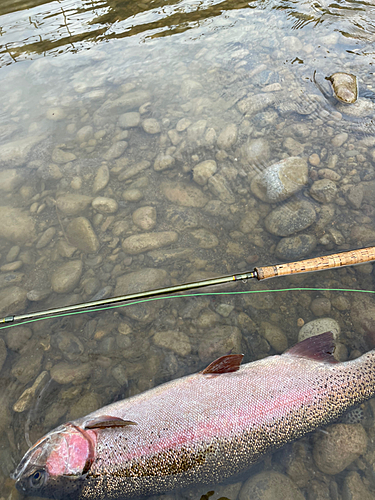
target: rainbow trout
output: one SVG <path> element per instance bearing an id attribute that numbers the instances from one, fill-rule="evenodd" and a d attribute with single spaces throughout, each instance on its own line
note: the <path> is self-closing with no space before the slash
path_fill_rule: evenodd
<path id="1" fill-rule="evenodd" d="M 337 419 L 347 410 L 373 396 L 375 392 L 375 349 L 352 361 L 337 363 L 332 356 L 334 348 L 332 332 L 328 332 L 299 343 L 284 353 L 240 366 L 242 355 L 227 355 L 213 362 L 202 372 L 171 381 L 128 399 L 107 406 L 75 421 L 64 424 L 41 438 L 24 456 L 13 475 L 18 490 L 25 494 L 56 499 L 83 500 L 115 500 L 160 493 L 197 484 L 216 483 L 243 471 L 269 451 L 277 448 Z"/>

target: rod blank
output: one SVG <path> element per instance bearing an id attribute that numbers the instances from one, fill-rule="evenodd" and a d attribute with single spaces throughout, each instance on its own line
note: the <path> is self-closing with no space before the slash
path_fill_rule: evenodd
<path id="1" fill-rule="evenodd" d="M 12 323 L 16 321 L 21 321 L 30 320 L 38 318 L 47 318 L 50 316 L 65 313 L 72 313 L 78 311 L 91 312 L 93 308 L 98 308 L 114 304 L 124 303 L 133 300 L 153 297 L 221 284 L 255 278 L 262 280 L 276 277 L 324 270 L 370 262 L 375 260 L 375 246 L 361 249 L 289 263 L 256 268 L 252 271 L 205 280 L 152 290 L 116 297 L 58 308 L 24 314 L 16 316 L 8 316 L 0 320 L 0 323 Z"/>

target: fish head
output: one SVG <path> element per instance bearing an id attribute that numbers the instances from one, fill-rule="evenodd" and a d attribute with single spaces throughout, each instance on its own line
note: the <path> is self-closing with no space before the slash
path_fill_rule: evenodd
<path id="1" fill-rule="evenodd" d="M 22 459 L 12 476 L 16 481 L 16 488 L 25 495 L 57 499 L 67 498 L 67 494 L 77 494 L 82 489 L 85 477 L 95 457 L 96 436 L 95 431 L 85 430 L 73 424 L 69 423 L 61 426 L 47 434 L 31 447 Z"/>

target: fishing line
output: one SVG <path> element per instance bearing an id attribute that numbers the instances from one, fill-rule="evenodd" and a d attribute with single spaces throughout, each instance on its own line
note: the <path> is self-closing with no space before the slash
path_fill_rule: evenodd
<path id="1" fill-rule="evenodd" d="M 73 315 L 86 314 L 120 308 L 159 300 L 163 300 L 179 298 L 186 298 L 202 296 L 211 296 L 234 295 L 262 293 L 288 292 L 299 291 L 317 291 L 321 292 L 325 291 L 338 292 L 349 292 L 366 293 L 375 294 L 374 290 L 349 289 L 341 288 L 326 288 L 304 287 L 299 287 L 295 288 L 289 288 L 269 290 L 250 290 L 226 292 L 208 292 L 185 294 L 181 294 L 168 296 L 154 297 L 121 304 L 82 310 L 59 314 L 46 316 L 24 321 L 20 323 L 15 323 L 6 325 L 0 327 L 0 330 L 23 325 L 49 319 L 54 319 Z"/>

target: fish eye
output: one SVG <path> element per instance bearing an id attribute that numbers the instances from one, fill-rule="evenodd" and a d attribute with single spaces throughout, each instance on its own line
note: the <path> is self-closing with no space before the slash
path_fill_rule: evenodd
<path id="1" fill-rule="evenodd" d="M 42 487 L 45 481 L 46 475 L 45 471 L 43 470 L 37 470 L 31 475 L 29 479 L 31 487 L 36 489 Z"/>

